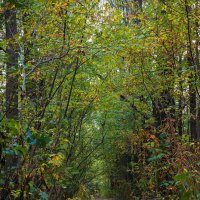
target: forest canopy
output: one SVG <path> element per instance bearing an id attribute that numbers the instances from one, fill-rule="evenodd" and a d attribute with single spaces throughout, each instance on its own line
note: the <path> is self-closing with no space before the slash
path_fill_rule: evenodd
<path id="1" fill-rule="evenodd" d="M 113 198 L 121 200 L 173 199 L 190 200 L 200 200 L 200 68 L 199 57 L 200 43 L 199 39 L 200 5 L 199 0 L 0 0 L 0 141 L 0 200 L 89 200 L 103 198 Z"/>

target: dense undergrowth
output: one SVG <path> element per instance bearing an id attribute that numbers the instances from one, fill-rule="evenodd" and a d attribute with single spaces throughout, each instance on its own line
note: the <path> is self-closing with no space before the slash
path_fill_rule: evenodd
<path id="1" fill-rule="evenodd" d="M 200 175 L 199 171 L 200 167 L 200 155 L 199 142 L 191 141 L 188 135 L 179 136 L 175 132 L 173 120 L 167 119 L 163 127 L 158 130 L 150 126 L 148 130 L 144 130 L 137 133 L 132 133 L 125 137 L 123 143 L 121 140 L 118 145 L 119 147 L 116 157 L 115 165 L 113 165 L 112 179 L 113 193 L 115 195 L 120 199 L 152 199 L 156 198 L 161 199 L 200 199 L 199 187 Z"/>

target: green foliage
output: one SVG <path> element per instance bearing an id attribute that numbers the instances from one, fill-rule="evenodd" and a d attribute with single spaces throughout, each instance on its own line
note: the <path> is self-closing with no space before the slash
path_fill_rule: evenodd
<path id="1" fill-rule="evenodd" d="M 41 200 L 48 200 L 48 195 L 44 192 L 40 192 L 39 194 L 41 198 Z"/>

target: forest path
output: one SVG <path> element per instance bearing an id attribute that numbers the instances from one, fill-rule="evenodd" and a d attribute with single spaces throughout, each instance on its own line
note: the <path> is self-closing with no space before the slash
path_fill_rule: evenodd
<path id="1" fill-rule="evenodd" d="M 116 199 L 110 198 L 95 198 L 95 200 L 114 200 Z"/>

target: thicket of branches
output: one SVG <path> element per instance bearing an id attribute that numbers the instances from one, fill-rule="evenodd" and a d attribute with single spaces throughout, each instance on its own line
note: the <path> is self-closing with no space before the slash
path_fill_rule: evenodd
<path id="1" fill-rule="evenodd" d="M 0 199 L 4 200 L 13 199 L 41 199 L 45 200 L 70 199 L 93 199 L 92 195 L 113 196 L 122 200 L 155 198 L 164 199 L 199 199 L 200 167 L 199 143 L 200 135 L 200 96 L 199 31 L 200 10 L 198 0 L 112 0 L 108 1 L 88 0 L 2 0 L 0 10 L 1 31 L 0 36 L 0 140 Z"/>

